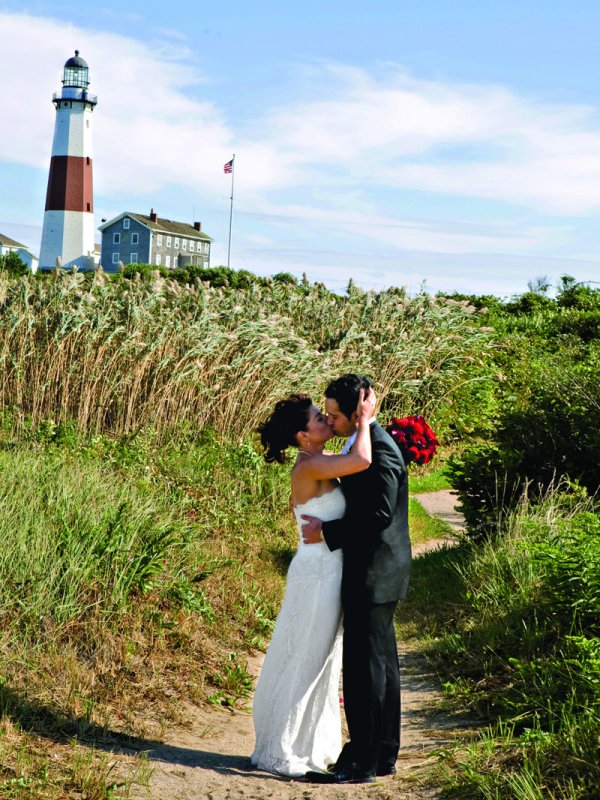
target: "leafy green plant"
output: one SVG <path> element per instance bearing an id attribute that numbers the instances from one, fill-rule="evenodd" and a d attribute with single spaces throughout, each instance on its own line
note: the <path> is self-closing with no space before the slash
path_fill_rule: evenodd
<path id="1" fill-rule="evenodd" d="M 450 703 L 469 706 L 493 722 L 475 744 L 448 755 L 446 776 L 456 797 L 476 795 L 494 800 L 543 796 L 587 800 L 595 799 L 600 773 L 596 754 L 600 732 L 600 591 L 600 518 L 587 500 L 576 509 L 565 507 L 560 494 L 549 494 L 538 507 L 523 505 L 506 520 L 503 535 L 463 553 L 456 565 L 460 580 L 455 586 L 454 602 L 460 607 L 454 619 L 430 649 L 444 677 Z"/>

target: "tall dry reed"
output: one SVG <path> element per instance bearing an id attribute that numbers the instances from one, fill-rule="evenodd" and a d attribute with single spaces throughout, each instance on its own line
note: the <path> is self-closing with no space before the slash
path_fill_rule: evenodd
<path id="1" fill-rule="evenodd" d="M 116 281 L 99 272 L 93 276 L 60 273 L 47 280 L 0 278 L 0 408 L 9 409 L 19 424 L 74 421 L 83 431 L 127 434 L 149 426 L 165 432 L 184 423 L 241 436 L 255 428 L 257 420 L 282 394 L 301 389 L 319 398 L 328 379 L 346 371 L 364 372 L 375 379 L 381 401 L 393 410 L 435 413 L 470 376 L 470 365 L 484 354 L 490 338 L 473 323 L 474 310 L 463 303 L 421 295 L 410 297 L 397 288 L 381 293 L 353 291 L 346 297 L 336 296 L 317 284 L 306 292 L 281 284 L 243 289 L 213 288 L 199 281 L 188 287 L 160 278 L 156 272 L 151 280 Z"/>

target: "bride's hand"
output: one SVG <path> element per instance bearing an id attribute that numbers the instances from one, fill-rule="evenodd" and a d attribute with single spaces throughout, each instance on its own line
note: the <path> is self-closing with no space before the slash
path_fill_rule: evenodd
<path id="1" fill-rule="evenodd" d="M 376 401 L 375 393 L 372 387 L 370 387 L 366 395 L 364 389 L 360 389 L 359 394 L 359 399 L 357 407 L 357 421 L 360 421 L 363 417 L 369 420 L 374 416 Z"/>

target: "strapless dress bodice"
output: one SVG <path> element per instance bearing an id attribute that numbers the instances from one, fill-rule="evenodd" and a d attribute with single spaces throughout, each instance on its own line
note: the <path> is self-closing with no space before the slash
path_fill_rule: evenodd
<path id="1" fill-rule="evenodd" d="M 341 488 L 338 486 L 333 489 L 320 496 L 311 498 L 307 501 L 294 507 L 294 512 L 298 526 L 299 542 L 299 552 L 302 550 L 320 549 L 326 546 L 324 542 L 308 545 L 303 543 L 302 536 L 302 523 L 301 516 L 305 514 L 316 517 L 325 522 L 341 518 L 345 514 L 346 502 Z"/>

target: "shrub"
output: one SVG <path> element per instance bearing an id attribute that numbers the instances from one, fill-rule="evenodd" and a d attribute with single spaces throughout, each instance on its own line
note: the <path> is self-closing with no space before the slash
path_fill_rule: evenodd
<path id="1" fill-rule="evenodd" d="M 503 514 L 515 506 L 524 490 L 533 498 L 543 496 L 549 487 L 562 478 L 579 485 L 592 494 L 600 489 L 600 390 L 594 356 L 581 363 L 566 358 L 564 351 L 561 358 L 555 357 L 531 368 L 527 393 L 507 404 L 499 416 L 493 442 L 473 444 L 450 460 L 450 481 L 459 493 L 464 513 L 472 536 L 479 537 L 495 530 Z"/>
<path id="2" fill-rule="evenodd" d="M 477 789 L 479 797 L 502 800 L 548 797 L 593 800 L 600 782 L 600 765 L 596 756 L 600 723 L 600 517 L 584 505 L 565 513 L 561 495 L 549 495 L 536 509 L 525 505 L 505 523 L 505 535 L 472 550 L 470 558 L 457 561 L 463 596 L 460 611 L 434 647 L 438 666 L 449 680 L 448 691 L 458 703 L 471 705 L 493 722 L 468 752 L 455 758 L 452 782 L 464 797 Z"/>
<path id="3" fill-rule="evenodd" d="M 10 251 L 0 256 L 0 271 L 6 272 L 13 277 L 17 277 L 29 274 L 29 270 L 25 264 L 20 258 L 17 253 L 13 251 Z"/>

